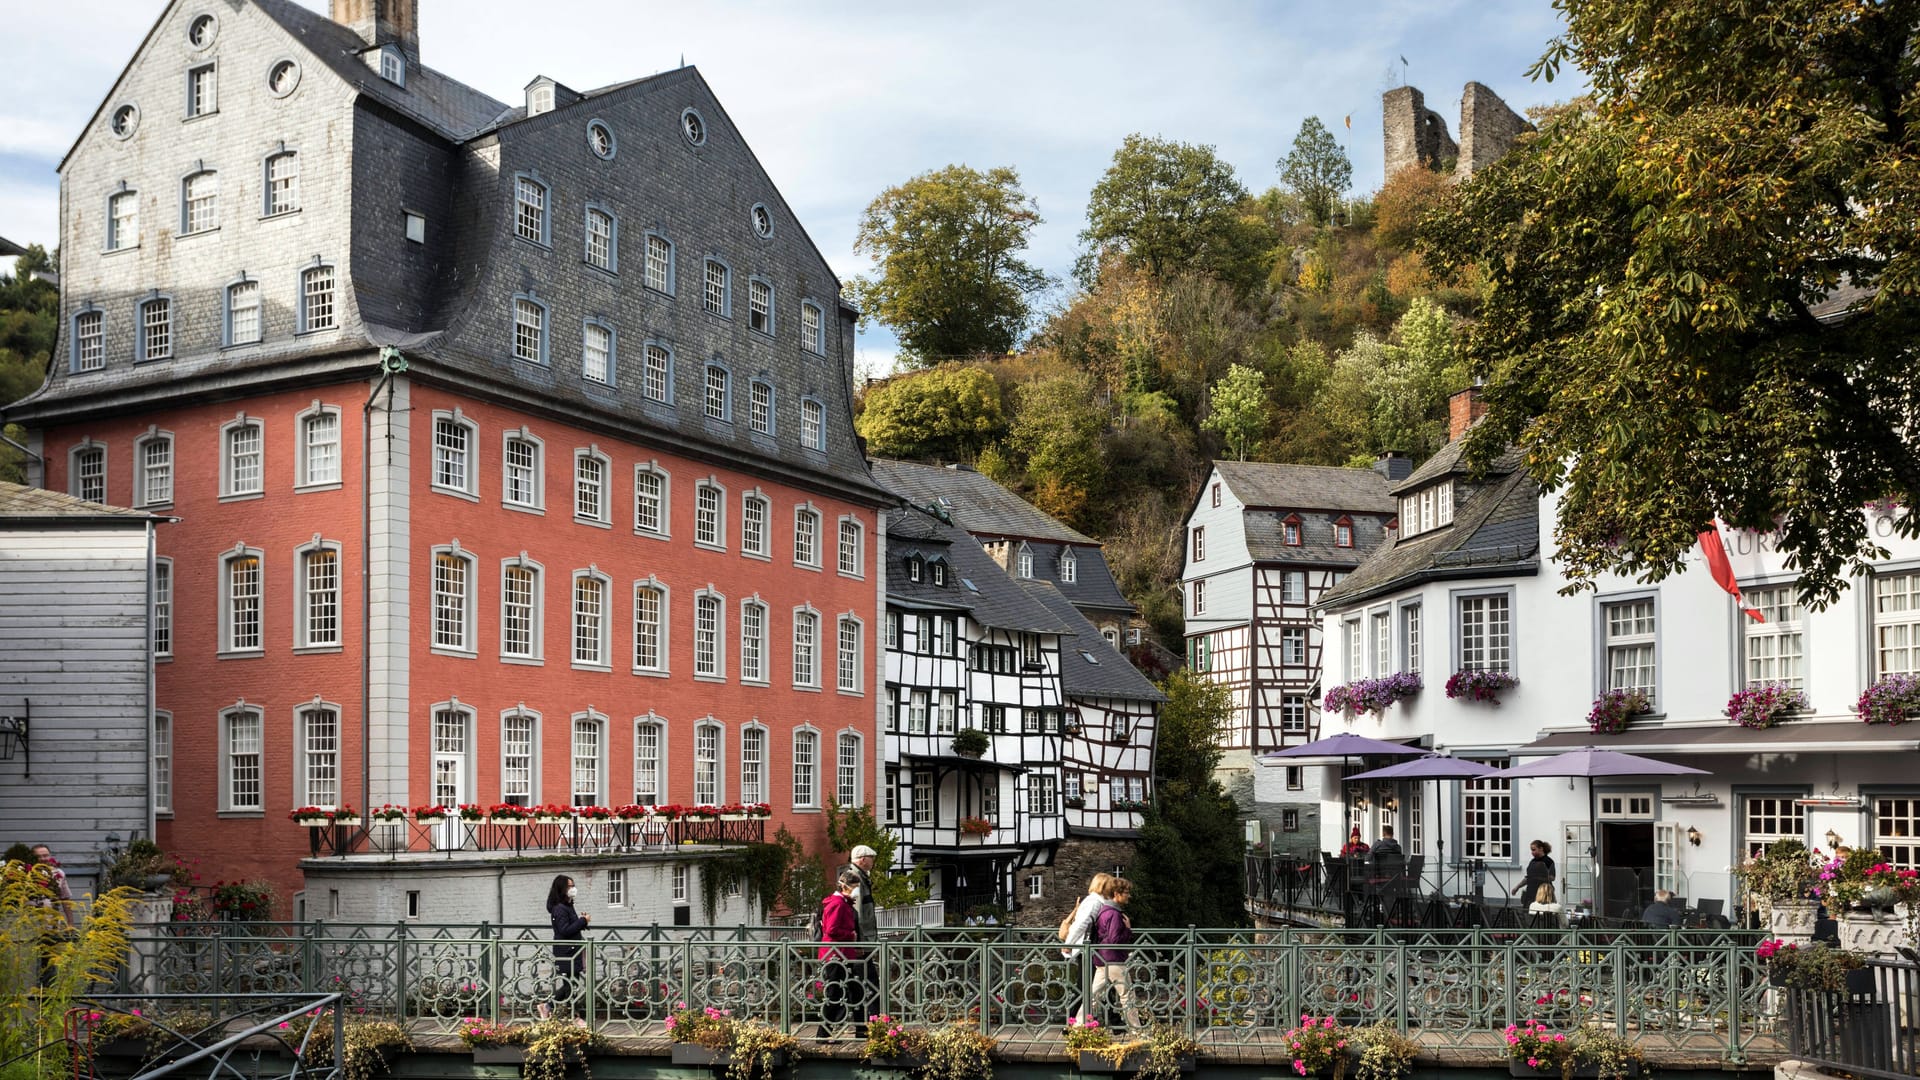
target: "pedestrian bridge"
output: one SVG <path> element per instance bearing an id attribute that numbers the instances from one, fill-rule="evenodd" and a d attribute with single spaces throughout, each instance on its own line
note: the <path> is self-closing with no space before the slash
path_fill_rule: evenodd
<path id="1" fill-rule="evenodd" d="M 1125 951 L 1136 1004 L 1154 1023 L 1176 1025 L 1200 1043 L 1203 1062 L 1257 1066 L 1281 1062 L 1280 1035 L 1306 1014 L 1358 1025 L 1384 1020 L 1415 1039 L 1433 1064 L 1503 1069 L 1505 1026 L 1536 1018 L 1563 1028 L 1599 1024 L 1633 1041 L 1664 1071 L 1766 1067 L 1784 1055 L 1781 1008 L 1753 951 L 1761 935 L 1739 931 L 1431 930 L 1187 930 L 1143 930 Z M 594 927 L 583 944 L 580 974 L 562 982 L 545 926 L 347 925 L 317 922 L 169 924 L 136 935 L 132 960 L 116 989 L 164 1009 L 171 995 L 340 993 L 350 1009 L 399 1021 L 420 1048 L 458 1048 L 453 1035 L 462 1017 L 507 1024 L 534 1021 L 543 1006 L 579 1017 L 628 1053 L 666 1053 L 665 1019 L 683 1002 L 726 1009 L 801 1036 L 811 1056 L 850 1058 L 859 1045 L 844 1026 L 836 1039 L 813 1039 L 827 1001 L 826 972 L 800 930 L 782 927 Z M 912 929 L 872 945 L 871 983 L 853 988 L 869 1013 L 888 1013 L 908 1025 L 977 1024 L 1003 1060 L 1065 1064 L 1062 1031 L 1092 973 L 1085 949 L 1065 958 L 1050 928 Z"/>

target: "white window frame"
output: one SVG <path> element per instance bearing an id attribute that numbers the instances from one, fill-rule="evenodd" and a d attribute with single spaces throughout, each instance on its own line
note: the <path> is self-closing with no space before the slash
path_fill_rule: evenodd
<path id="1" fill-rule="evenodd" d="M 512 211 L 512 234 L 514 238 L 544 247 L 551 247 L 552 188 L 534 172 L 521 172 L 514 175 Z"/>
<path id="2" fill-rule="evenodd" d="M 771 802 L 769 789 L 769 728 L 754 721 L 743 725 L 740 734 L 738 784 L 739 802 L 749 805 L 762 802 Z"/>
<path id="3" fill-rule="evenodd" d="M 518 362 L 532 363 L 544 367 L 550 366 L 551 314 L 549 306 L 534 293 L 530 292 L 514 294 L 509 311 L 510 319 L 510 355 Z M 530 356 L 527 344 L 533 345 Z"/>
<path id="4" fill-rule="evenodd" d="M 1207 578 L 1192 579 L 1188 584 L 1188 590 L 1192 615 L 1197 617 L 1206 615 L 1206 592 Z"/>
<path id="5" fill-rule="evenodd" d="M 1062 554 L 1058 562 L 1058 571 L 1061 584 L 1075 584 L 1077 580 L 1077 558 L 1070 547 L 1063 546 Z"/>
<path id="6" fill-rule="evenodd" d="M 634 534 L 661 539 L 670 539 L 671 476 L 656 460 L 636 464 L 634 475 Z M 658 496 L 642 492 L 643 477 L 657 478 L 658 483 Z M 656 512 L 657 528 L 647 528 L 641 511 L 650 505 Z"/>
<path id="7" fill-rule="evenodd" d="M 584 262 L 592 268 L 612 274 L 618 274 L 618 218 L 611 208 L 598 203 L 590 202 L 584 207 L 582 256 Z M 604 259 L 596 260 L 595 241 L 597 236 L 604 239 Z M 595 228 L 596 220 L 605 222 L 605 232 L 597 232 Z"/>
<path id="8" fill-rule="evenodd" d="M 633 585 L 633 648 L 631 654 L 633 674 L 665 677 L 670 672 L 669 655 L 671 617 L 670 589 L 666 584 L 651 576 L 635 581 Z M 642 589 L 657 595 L 657 608 L 650 628 L 655 664 L 642 666 L 640 650 L 642 639 L 643 623 Z"/>
<path id="9" fill-rule="evenodd" d="M 544 514 L 545 479 L 544 474 L 544 441 L 524 426 L 502 432 L 502 505 L 509 509 L 539 514 Z M 527 498 L 514 499 L 515 473 L 517 467 L 513 465 L 514 443 L 520 443 L 530 448 L 532 461 L 523 467 L 527 470 L 525 478 L 528 489 Z"/>
<path id="10" fill-rule="evenodd" d="M 1399 636 L 1401 670 L 1415 674 L 1423 672 L 1423 605 L 1418 600 L 1399 604 Z"/>
<path id="11" fill-rule="evenodd" d="M 102 370 L 105 366 L 105 329 L 104 312 L 96 308 L 85 307 L 72 314 L 72 340 L 69 370 L 76 374 Z"/>
<path id="12" fill-rule="evenodd" d="M 835 803 L 842 807 L 857 807 L 863 805 L 864 740 L 858 732 L 851 730 L 842 730 L 836 737 Z"/>
<path id="13" fill-rule="evenodd" d="M 524 553 L 501 559 L 500 594 L 500 658 L 504 663 L 539 664 L 544 661 L 544 595 L 545 569 L 543 565 L 531 559 Z M 517 652 L 509 648 L 508 629 L 512 620 L 509 615 L 509 575 L 517 571 L 531 575 L 525 614 L 519 616 L 526 621 L 529 640 L 527 651 Z"/>
<path id="14" fill-rule="evenodd" d="M 308 408 L 295 415 L 296 440 L 295 491 L 318 491 L 339 489 L 343 483 L 344 415 L 340 408 L 314 400 Z M 331 422 L 331 440 L 316 437 L 325 435 L 325 425 Z M 317 472 L 330 460 L 331 472 Z"/>
<path id="15" fill-rule="evenodd" d="M 542 714 L 522 706 L 502 710 L 500 717 L 500 802 L 511 805 L 531 806 L 540 804 L 541 741 Z"/>
<path id="16" fill-rule="evenodd" d="M 573 456 L 572 482 L 573 496 L 573 519 L 575 523 L 604 528 L 611 528 L 611 494 L 610 490 L 611 460 L 595 443 L 576 449 Z"/>
<path id="17" fill-rule="evenodd" d="M 713 256 L 708 256 L 704 263 L 702 282 L 702 294 L 703 308 L 708 314 L 730 319 L 732 315 L 731 298 L 732 270 L 726 262 Z"/>
<path id="18" fill-rule="evenodd" d="M 479 498 L 478 453 L 480 431 L 477 423 L 465 416 L 462 410 L 433 410 L 429 432 L 431 455 L 429 477 L 431 490 L 477 502 Z M 465 431 L 457 459 L 450 455 L 452 445 L 450 441 L 444 445 L 442 440 L 443 424 L 445 431 L 450 432 L 457 428 Z M 452 475 L 457 460 L 458 477 Z M 458 479 L 458 484 L 448 481 Z"/>
<path id="19" fill-rule="evenodd" d="M 343 648 L 346 635 L 344 621 L 346 612 L 345 577 L 346 570 L 342 543 L 315 537 L 313 541 L 296 549 L 295 558 L 293 645 L 296 651 L 314 651 L 337 652 Z M 315 621 L 325 616 L 325 603 L 315 603 L 325 598 L 315 591 L 313 574 L 315 555 L 331 555 L 333 567 L 331 607 L 332 636 L 315 633 Z"/>
<path id="20" fill-rule="evenodd" d="M 821 804 L 820 731 L 810 725 L 801 725 L 793 729 L 791 751 L 791 806 L 795 811 L 818 810 Z"/>
<path id="21" fill-rule="evenodd" d="M 794 519 L 794 565 L 816 570 L 821 569 L 820 537 L 822 516 L 819 510 L 809 501 L 795 506 Z"/>
<path id="22" fill-rule="evenodd" d="M 264 550 L 245 546 L 243 542 L 223 553 L 219 561 L 219 591 L 218 656 L 250 656 L 264 654 L 266 635 L 266 564 Z M 245 559 L 253 560 L 256 578 L 251 584 L 251 596 L 236 596 L 234 590 L 234 571 L 236 562 Z M 245 632 L 246 619 L 237 618 L 243 611 L 235 605 L 251 601 L 252 643 L 247 645 L 240 636 Z"/>
<path id="23" fill-rule="evenodd" d="M 1661 612 L 1657 591 L 1645 591 L 1596 597 L 1594 611 L 1597 622 L 1595 636 L 1599 649 L 1595 671 L 1598 682 L 1596 693 L 1617 689 L 1643 691 L 1651 708 L 1658 712 L 1660 703 L 1661 649 L 1659 630 Z"/>
<path id="24" fill-rule="evenodd" d="M 243 277 L 227 283 L 224 291 L 223 318 L 223 344 L 228 347 L 256 345 L 264 340 L 267 314 L 261 284 L 257 278 Z M 248 325 L 243 327 L 243 313 Z"/>
<path id="25" fill-rule="evenodd" d="M 266 799 L 265 753 L 266 749 L 266 722 L 263 708 L 243 702 L 219 712 L 219 813 L 263 816 Z M 250 799 L 243 797 L 239 791 L 242 769 L 251 768 L 253 787 Z M 243 744 L 236 738 L 238 726 L 250 721 L 252 730 Z"/>
<path id="26" fill-rule="evenodd" d="M 173 654 L 172 614 L 173 602 L 173 559 L 166 557 L 155 557 L 154 594 L 152 620 L 152 649 L 156 660 L 169 660 Z"/>
<path id="27" fill-rule="evenodd" d="M 665 343 L 655 340 L 648 340 L 643 343 L 641 382 L 642 397 L 647 401 L 671 407 L 674 402 L 674 382 L 675 362 L 673 349 Z"/>
<path id="28" fill-rule="evenodd" d="M 769 684 L 770 610 L 767 604 L 756 595 L 741 602 L 740 615 L 740 678 L 742 682 L 762 685 Z"/>
<path id="29" fill-rule="evenodd" d="M 791 666 L 792 684 L 796 689 L 815 690 L 820 689 L 820 614 L 808 604 L 793 609 L 791 628 Z"/>
<path id="30" fill-rule="evenodd" d="M 1872 673 L 1876 679 L 1895 674 L 1920 674 L 1920 570 L 1876 574 L 1873 578 L 1869 612 Z"/>
<path id="31" fill-rule="evenodd" d="M 108 469 L 108 450 L 105 444 L 94 442 L 89 436 L 69 450 L 69 493 L 83 500 L 103 504 L 106 500 Z M 98 490 L 92 490 L 92 482 L 97 482 Z M 97 469 L 90 464 L 97 460 Z"/>
<path id="32" fill-rule="evenodd" d="M 1459 798 L 1460 844 L 1463 857 L 1470 859 L 1481 859 L 1500 864 L 1514 864 L 1517 854 L 1518 802 L 1510 780 L 1502 775 L 1463 781 Z M 1484 826 L 1473 821 L 1475 813 L 1488 815 Z M 1502 767 L 1507 763 L 1503 758 L 1482 763 Z"/>
<path id="33" fill-rule="evenodd" d="M 265 157 L 262 162 L 262 217 L 273 217 L 301 211 L 300 194 L 300 160 L 297 151 L 286 149 L 282 143 L 279 149 Z M 277 163 L 289 163 L 292 172 L 285 176 L 276 176 Z M 285 202 L 276 202 L 276 194 L 285 193 Z"/>
<path id="34" fill-rule="evenodd" d="M 185 118 L 192 119 L 212 115 L 218 112 L 218 68 L 216 62 L 210 62 L 194 65 L 187 71 Z"/>
<path id="35" fill-rule="evenodd" d="M 1494 590 L 1457 590 L 1450 595 L 1453 630 L 1454 670 L 1479 670 L 1512 672 L 1518 669 L 1518 639 L 1514 631 L 1514 595 L 1511 589 Z M 1476 633 L 1469 630 L 1468 617 L 1470 612 L 1478 612 L 1485 623 L 1485 629 Z"/>
<path id="36" fill-rule="evenodd" d="M 807 353 L 824 356 L 826 352 L 825 343 L 826 338 L 824 312 L 820 306 L 809 301 L 802 301 L 800 325 L 801 339 L 801 348 Z"/>
<path id="37" fill-rule="evenodd" d="M 346 802 L 343 762 L 343 711 L 338 705 L 316 698 L 294 707 L 292 724 L 293 742 L 292 774 L 295 805 L 337 808 Z M 331 720 L 331 747 L 316 744 L 316 736 L 325 734 L 314 730 L 314 722 Z M 322 789 L 330 780 L 325 772 L 330 772 L 331 793 Z"/>
<path id="38" fill-rule="evenodd" d="M 132 506 L 139 508 L 152 508 L 170 506 L 174 500 L 176 478 L 175 441 L 172 432 L 150 427 L 147 432 L 135 441 L 132 455 L 134 472 L 132 491 L 133 495 Z M 155 448 L 164 448 L 165 459 L 163 469 L 149 461 L 149 451 Z"/>
<path id="39" fill-rule="evenodd" d="M 710 715 L 695 724 L 694 739 L 693 799 L 696 805 L 716 805 L 725 802 L 727 789 L 724 764 L 726 760 L 725 728 Z M 703 739 L 710 741 L 710 748 L 702 746 Z M 708 791 L 702 793 L 703 780 Z M 708 773 L 702 777 L 703 769 Z"/>
<path id="40" fill-rule="evenodd" d="M 576 571 L 571 575 L 569 589 L 569 655 L 571 667 L 577 670 L 610 671 L 611 624 L 613 615 L 611 578 L 594 566 Z M 585 606 L 594 602 L 596 592 L 598 611 Z"/>
<path id="41" fill-rule="evenodd" d="M 633 764 L 634 804 L 646 806 L 662 805 L 668 801 L 669 777 L 668 763 L 669 753 L 668 725 L 665 718 L 650 712 L 634 718 L 634 753 Z M 642 778 L 651 764 L 653 786 L 650 790 L 641 786 Z M 645 753 L 651 749 L 651 758 Z"/>
<path id="42" fill-rule="evenodd" d="M 801 401 L 800 445 L 805 449 L 824 452 L 826 448 L 824 413 L 824 405 L 816 399 L 804 396 Z"/>
<path id="43" fill-rule="evenodd" d="M 173 767 L 174 756 L 173 743 L 173 714 L 166 710 L 154 710 L 151 740 L 151 775 L 152 809 L 156 815 L 168 816 L 172 815 Z"/>
<path id="44" fill-rule="evenodd" d="M 472 658 L 477 656 L 476 628 L 477 560 L 474 554 L 462 548 L 457 541 L 430 548 L 427 575 L 429 605 L 426 630 L 430 651 L 438 654 Z M 459 593 L 443 592 L 439 569 L 442 556 L 464 565 Z M 442 640 L 443 621 L 441 617 L 443 606 L 448 598 L 458 602 L 457 623 L 449 620 L 444 623 L 447 628 L 459 630 L 459 641 Z"/>
<path id="45" fill-rule="evenodd" d="M 1742 625 L 1742 683 L 1749 688 L 1770 684 L 1778 684 L 1805 691 L 1808 684 L 1808 662 L 1805 612 L 1798 598 L 1798 582 L 1789 581 L 1784 583 L 1742 586 L 1743 596 L 1751 606 L 1762 613 L 1765 622 L 1755 621 L 1740 614 L 1733 615 Z M 1869 612 L 1876 606 L 1877 593 L 1868 592 Z M 1920 621 L 1920 611 L 1915 611 L 1916 621 Z"/>
<path id="46" fill-rule="evenodd" d="M 572 715 L 569 727 L 569 803 L 573 806 L 604 805 L 607 794 L 609 730 L 608 718 L 605 714 L 589 709 Z M 582 734 L 591 734 L 590 754 L 582 755 Z M 585 790 L 582 785 L 583 776 L 590 781 L 591 791 Z M 582 761 L 589 762 L 583 769 Z"/>
<path id="47" fill-rule="evenodd" d="M 849 611 L 838 617 L 836 624 L 836 691 L 842 694 L 860 696 L 864 694 L 862 675 L 864 644 L 864 622 Z M 851 647 L 849 647 L 849 632 L 851 632 Z"/>
<path id="48" fill-rule="evenodd" d="M 727 630 L 725 619 L 727 604 L 725 596 L 709 588 L 695 591 L 693 606 L 693 677 L 699 681 L 724 681 L 727 677 Z M 710 618 L 710 625 L 703 628 L 703 619 Z"/>
<path id="49" fill-rule="evenodd" d="M 220 496 L 221 500 L 261 498 L 265 493 L 266 457 L 266 441 L 263 420 L 242 413 L 221 426 Z M 249 451 L 235 442 L 249 429 L 253 434 L 253 446 Z M 251 474 L 241 473 L 248 457 L 253 458 Z"/>
<path id="50" fill-rule="evenodd" d="M 741 511 L 740 553 L 746 557 L 770 562 L 771 526 L 771 502 L 761 489 L 753 488 L 742 494 Z"/>
<path id="51" fill-rule="evenodd" d="M 856 579 L 864 579 L 864 525 L 859 519 L 851 515 L 844 515 L 839 518 L 837 527 L 836 568 L 840 576 Z"/>
<path id="52" fill-rule="evenodd" d="M 611 323 L 599 317 L 589 316 L 582 321 L 581 351 L 582 377 L 587 381 L 607 386 L 616 386 L 618 382 L 618 332 Z M 598 348 L 601 354 L 598 373 L 593 369 L 592 354 Z M 595 347 L 594 341 L 596 334 L 604 336 L 604 346 Z"/>
<path id="53" fill-rule="evenodd" d="M 712 475 L 696 482 L 694 496 L 695 513 L 693 539 L 694 546 L 705 550 L 725 551 L 727 535 L 727 489 Z"/>
<path id="54" fill-rule="evenodd" d="M 725 365 L 717 361 L 711 361 L 705 366 L 702 387 L 702 413 L 706 419 L 724 423 L 732 423 L 731 371 Z"/>
<path id="55" fill-rule="evenodd" d="M 674 243 L 663 234 L 656 231 L 648 231 L 645 235 L 643 285 L 650 290 L 672 296 L 676 293 Z"/>
<path id="56" fill-rule="evenodd" d="M 182 178 L 180 208 L 180 236 L 197 235 L 217 230 L 219 226 L 219 175 L 217 170 L 199 169 Z"/>
<path id="57" fill-rule="evenodd" d="M 1282 697 L 1280 730 L 1283 735 L 1305 735 L 1310 733 L 1310 708 L 1308 699 L 1305 695 L 1289 694 Z"/>
<path id="58" fill-rule="evenodd" d="M 776 434 L 777 398 L 775 387 L 766 378 L 756 378 L 750 381 L 750 401 L 749 416 L 751 433 L 772 437 Z"/>
<path id="59" fill-rule="evenodd" d="M 138 191 L 127 187 L 123 181 L 120 186 L 108 196 L 105 219 L 106 225 L 104 251 L 111 252 L 131 249 L 139 247 L 139 212 Z M 122 207 L 131 207 L 131 213 L 122 213 Z"/>
<path id="60" fill-rule="evenodd" d="M 175 338 L 174 327 L 174 306 L 171 295 L 156 292 L 138 302 L 135 308 L 135 325 L 137 338 L 134 357 L 137 364 L 173 359 Z M 157 311 L 162 317 L 156 320 L 152 314 Z"/>
<path id="61" fill-rule="evenodd" d="M 1204 525 L 1197 525 L 1191 528 L 1190 534 L 1191 562 L 1196 563 L 1206 560 L 1206 531 Z"/>

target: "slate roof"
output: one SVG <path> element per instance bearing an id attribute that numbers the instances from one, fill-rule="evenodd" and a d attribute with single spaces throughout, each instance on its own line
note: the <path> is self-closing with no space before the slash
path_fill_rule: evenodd
<path id="1" fill-rule="evenodd" d="M 1219 460 L 1212 465 L 1242 503 L 1251 508 L 1322 509 L 1392 513 L 1396 503 L 1389 497 L 1386 477 L 1376 470 L 1309 465 Z"/>
<path id="2" fill-rule="evenodd" d="M 1054 586 L 1077 607 L 1132 613 L 1137 609 L 1122 593 L 1105 559 L 1103 550 L 1096 546 L 1071 545 L 1039 541 L 1025 541 L 1034 558 L 1034 581 L 1043 581 Z M 1060 562 L 1063 551 L 1069 546 L 1073 549 L 1075 560 L 1075 581 L 1069 583 L 1061 580 Z"/>
<path id="3" fill-rule="evenodd" d="M 1243 511 L 1242 519 L 1249 556 L 1257 562 L 1299 563 L 1317 566 L 1356 567 L 1385 542 L 1387 515 L 1379 511 L 1345 515 L 1328 511 L 1298 515 L 1304 518 L 1300 545 L 1287 545 L 1283 526 L 1291 511 L 1259 509 Z M 1350 516 L 1354 542 L 1352 547 L 1339 547 L 1333 541 L 1333 522 L 1343 516 Z"/>
<path id="4" fill-rule="evenodd" d="M 920 506 L 938 502 L 947 507 L 958 525 L 976 536 L 1022 538 L 1093 545 L 1097 542 L 1054 519 L 993 480 L 969 468 L 956 468 L 876 458 L 870 461 L 874 477 L 881 486 Z"/>
<path id="5" fill-rule="evenodd" d="M 112 506 L 81 499 L 64 493 L 0 481 L 0 522 L 19 523 L 64 523 L 122 521 L 130 523 L 159 520 L 147 511 Z"/>
<path id="6" fill-rule="evenodd" d="M 1456 507 L 1453 523 L 1379 549 L 1342 582 L 1322 595 L 1318 607 L 1335 611 L 1421 581 L 1442 578 L 1487 577 L 1537 573 L 1539 565 L 1539 489 L 1529 474 L 1509 463 L 1510 471 L 1501 476 L 1490 470 L 1486 484 L 1473 488 Z M 1518 461 L 1511 451 L 1495 463 Z"/>
<path id="7" fill-rule="evenodd" d="M 944 524 L 922 510 L 908 509 L 890 513 L 887 530 L 886 594 L 889 600 L 916 607 L 937 607 L 971 611 L 975 594 L 960 582 L 951 551 L 957 534 L 960 543 L 973 544 L 971 538 L 953 526 Z M 910 580 L 905 568 L 908 558 L 915 554 L 929 560 L 937 556 L 945 559 L 949 568 L 946 586 L 934 585 L 931 573 L 924 573 L 920 582 Z"/>
<path id="8" fill-rule="evenodd" d="M 1049 583 L 1031 582 L 1024 585 L 1025 590 L 1063 619 L 1074 625 L 1075 637 L 1061 644 L 1061 673 L 1064 692 L 1070 697 L 1108 698 L 1162 702 L 1167 696 L 1127 661 L 1078 611 L 1070 599 Z"/>
<path id="9" fill-rule="evenodd" d="M 957 527 L 939 524 L 938 528 L 950 541 L 949 554 L 952 571 L 957 575 L 956 590 L 969 604 L 976 620 L 989 627 L 1010 630 L 1057 634 L 1073 634 L 1075 626 L 1029 594 L 989 556 L 975 539 Z"/>

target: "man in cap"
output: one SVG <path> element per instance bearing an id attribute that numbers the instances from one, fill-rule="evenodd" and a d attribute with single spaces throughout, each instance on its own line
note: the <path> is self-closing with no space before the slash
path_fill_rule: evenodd
<path id="1" fill-rule="evenodd" d="M 870 846 L 862 844 L 852 848 L 850 864 L 840 872 L 851 870 L 859 875 L 860 882 L 853 897 L 856 911 L 859 941 L 878 941 L 878 933 L 872 876 L 878 853 Z M 867 1015 L 866 1001 L 878 984 L 877 950 L 869 950 L 864 965 L 862 986 L 850 988 L 849 1002 L 854 1017 L 863 1018 Z M 856 1021 L 855 1038 L 866 1038 L 866 1024 Z"/>

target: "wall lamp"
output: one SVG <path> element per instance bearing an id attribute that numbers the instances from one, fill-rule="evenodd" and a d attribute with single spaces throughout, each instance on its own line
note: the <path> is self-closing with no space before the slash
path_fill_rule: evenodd
<path id="1" fill-rule="evenodd" d="M 1697 827 L 1690 826 L 1686 833 L 1687 838 L 1691 846 L 1698 847 L 1702 841 L 1702 835 Z"/>
<path id="2" fill-rule="evenodd" d="M 30 702 L 23 700 L 21 713 L 14 715 L 0 715 L 0 761 L 10 761 L 19 753 L 26 762 L 26 775 L 31 776 L 29 737 L 29 722 Z"/>
<path id="3" fill-rule="evenodd" d="M 1825 834 L 1825 838 L 1828 844 L 1828 849 L 1829 853 L 1835 852 L 1838 848 L 1842 846 L 1843 839 L 1834 829 L 1830 828 Z"/>

